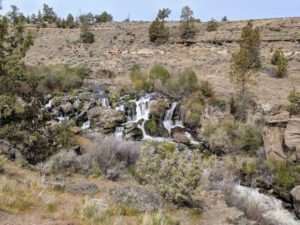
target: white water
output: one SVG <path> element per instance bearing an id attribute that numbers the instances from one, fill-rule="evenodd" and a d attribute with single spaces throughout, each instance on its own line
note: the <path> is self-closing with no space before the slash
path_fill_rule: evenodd
<path id="1" fill-rule="evenodd" d="M 63 123 L 64 121 L 68 121 L 69 120 L 69 116 L 63 117 L 64 116 L 59 116 L 58 118 L 57 116 L 57 121 L 58 119 L 59 123 Z"/>
<path id="2" fill-rule="evenodd" d="M 281 201 L 273 197 L 260 193 L 258 189 L 254 189 L 247 187 L 236 185 L 233 189 L 230 197 L 235 199 L 236 207 L 248 208 L 253 207 L 253 210 L 261 212 L 261 218 L 266 221 L 272 224 L 281 225 L 300 225 L 300 221 L 296 219 L 296 217 L 290 212 L 284 208 Z"/>
<path id="3" fill-rule="evenodd" d="M 110 106 L 109 99 L 104 97 L 102 98 L 101 99 L 101 103 L 102 107 L 109 108 Z"/>
<path id="4" fill-rule="evenodd" d="M 177 102 L 174 102 L 169 110 L 166 111 L 166 113 L 163 123 L 164 127 L 168 130 L 169 135 L 171 134 L 171 130 L 174 126 L 174 123 L 172 119 L 173 117 L 174 111 L 177 105 Z"/>
<path id="5" fill-rule="evenodd" d="M 84 122 L 81 128 L 83 129 L 83 130 L 91 128 L 90 127 L 90 121 L 89 120 L 85 122 Z"/>
<path id="6" fill-rule="evenodd" d="M 123 112 L 125 111 L 124 105 L 122 104 L 118 106 L 115 108 L 116 111 Z"/>
<path id="7" fill-rule="evenodd" d="M 119 138 L 122 138 L 123 136 L 124 127 L 116 127 L 115 136 Z"/>
<path id="8" fill-rule="evenodd" d="M 149 105 L 151 98 L 151 96 L 147 94 L 143 97 L 142 97 L 137 101 L 136 102 L 136 115 L 134 119 L 136 123 L 137 122 L 143 119 L 145 121 L 149 120 Z"/>
<path id="9" fill-rule="evenodd" d="M 52 99 L 50 100 L 49 101 L 44 107 L 44 108 L 48 109 L 52 108 L 53 103 L 52 105 L 53 101 Z"/>

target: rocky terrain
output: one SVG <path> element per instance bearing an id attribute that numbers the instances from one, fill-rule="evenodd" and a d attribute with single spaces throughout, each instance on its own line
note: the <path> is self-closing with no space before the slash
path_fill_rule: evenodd
<path id="1" fill-rule="evenodd" d="M 146 69 L 157 63 L 165 65 L 172 71 L 189 67 L 196 72 L 200 80 L 208 80 L 212 83 L 217 94 L 221 96 L 229 96 L 233 94 L 234 90 L 228 79 L 229 66 L 232 53 L 236 51 L 238 47 L 236 41 L 240 38 L 241 29 L 246 25 L 246 21 L 236 21 L 232 22 L 220 22 L 217 31 L 207 32 L 205 23 L 196 24 L 198 31 L 196 38 L 190 42 L 189 46 L 183 45 L 179 37 L 178 24 L 173 22 L 167 24 L 171 32 L 171 38 L 170 43 L 158 46 L 151 44 L 148 38 L 148 31 L 149 23 L 145 22 L 123 23 L 112 23 L 93 26 L 93 30 L 96 36 L 96 42 L 90 45 L 86 45 L 78 43 L 79 29 L 39 28 L 34 46 L 29 50 L 25 58 L 26 65 L 36 65 L 40 63 L 50 64 L 65 63 L 73 66 L 78 65 L 85 65 L 94 71 L 93 75 L 88 79 L 94 82 L 105 82 L 119 84 L 130 84 L 128 71 L 134 63 L 140 64 Z M 252 89 L 258 102 L 265 105 L 271 104 L 275 105 L 287 103 L 287 96 L 292 89 L 300 86 L 299 73 L 300 69 L 299 58 L 300 51 L 299 42 L 300 33 L 299 29 L 300 18 L 287 18 L 285 19 L 271 19 L 254 21 L 254 25 L 260 28 L 262 41 L 261 52 L 263 68 L 259 72 L 257 83 Z M 288 58 L 289 64 L 289 77 L 282 79 L 275 79 L 272 75 L 272 68 L 270 62 L 273 53 L 277 48 L 282 48 Z"/>

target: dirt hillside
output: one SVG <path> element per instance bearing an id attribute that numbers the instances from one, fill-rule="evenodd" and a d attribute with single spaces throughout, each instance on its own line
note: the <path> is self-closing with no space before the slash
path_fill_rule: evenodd
<path id="1" fill-rule="evenodd" d="M 45 28 L 39 29 L 35 44 L 28 52 L 25 59 L 26 65 L 66 63 L 73 66 L 78 65 L 85 65 L 92 69 L 95 73 L 88 79 L 97 82 L 108 82 L 122 84 L 130 84 L 128 70 L 134 63 L 138 63 L 147 68 L 156 63 L 163 64 L 173 71 L 187 67 L 194 69 L 197 73 L 200 80 L 210 80 L 219 96 L 230 96 L 234 90 L 228 79 L 229 66 L 232 53 L 237 50 L 238 46 L 236 42 L 240 35 L 242 27 L 246 25 L 246 21 L 238 21 L 234 22 L 221 22 L 216 32 L 207 32 L 205 23 L 197 24 L 198 33 L 194 44 L 187 46 L 181 44 L 178 32 L 178 23 L 168 23 L 172 34 L 169 44 L 157 46 L 148 41 L 148 31 L 149 23 L 144 22 L 126 23 L 115 23 L 92 26 L 96 37 L 96 42 L 90 45 L 85 45 L 78 43 L 80 29 L 67 29 Z M 258 82 L 253 89 L 257 102 L 263 104 L 286 104 L 289 92 L 294 88 L 300 88 L 300 18 L 288 18 L 284 19 L 254 20 L 254 25 L 260 28 L 262 41 L 261 48 L 261 55 L 263 67 L 259 73 Z M 282 47 L 289 61 L 289 74 L 288 78 L 278 79 L 272 77 L 272 67 L 270 62 L 273 52 L 278 48 Z M 114 73 L 110 74 L 102 70 L 108 70 Z"/>

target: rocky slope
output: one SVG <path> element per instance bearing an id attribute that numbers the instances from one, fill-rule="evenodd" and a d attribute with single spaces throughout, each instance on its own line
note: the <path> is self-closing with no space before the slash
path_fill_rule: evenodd
<path id="1" fill-rule="evenodd" d="M 219 95 L 231 96 L 234 90 L 228 79 L 229 65 L 232 53 L 238 48 L 237 41 L 240 35 L 242 27 L 246 25 L 246 21 L 238 21 L 234 22 L 221 22 L 216 32 L 207 32 L 205 23 L 196 24 L 198 31 L 197 37 L 189 47 L 181 44 L 178 32 L 178 23 L 172 22 L 167 24 L 171 31 L 171 38 L 168 44 L 157 46 L 148 41 L 148 29 L 149 23 L 145 22 L 127 23 L 115 23 L 99 25 L 93 27 L 96 38 L 96 42 L 90 45 L 83 45 L 78 42 L 80 29 L 72 29 L 42 28 L 38 30 L 35 44 L 28 52 L 25 58 L 26 65 L 66 63 L 73 66 L 78 65 L 85 65 L 94 71 L 93 75 L 88 79 L 97 82 L 104 82 L 123 84 L 130 84 L 128 70 L 134 63 L 138 63 L 147 68 L 156 63 L 164 64 L 173 71 L 186 67 L 190 67 L 196 71 L 200 79 L 206 79 L 210 81 Z M 262 41 L 261 52 L 263 68 L 259 73 L 258 81 L 253 90 L 257 101 L 262 104 L 286 104 L 287 96 L 293 87 L 300 87 L 299 73 L 300 69 L 300 29 L 300 18 L 287 18 L 285 19 L 254 20 L 254 25 L 260 28 Z M 289 60 L 289 78 L 277 79 L 272 77 L 272 68 L 270 61 L 273 51 L 282 47 Z"/>

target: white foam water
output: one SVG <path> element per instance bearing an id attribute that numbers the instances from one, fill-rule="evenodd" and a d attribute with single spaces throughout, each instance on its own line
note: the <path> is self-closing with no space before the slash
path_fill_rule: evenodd
<path id="1" fill-rule="evenodd" d="M 91 128 L 90 127 L 90 121 L 89 120 L 85 122 L 84 122 L 81 128 L 84 130 Z"/>
<path id="2" fill-rule="evenodd" d="M 118 138 L 122 138 L 123 136 L 124 127 L 116 127 L 115 136 Z"/>
<path id="3" fill-rule="evenodd" d="M 282 225 L 300 225 L 300 221 L 296 219 L 295 215 L 290 212 L 284 208 L 281 201 L 271 196 L 260 193 L 258 189 L 255 189 L 239 185 L 235 185 L 233 189 L 231 194 L 231 198 L 235 198 L 237 203 L 238 204 L 242 204 L 246 207 L 252 205 L 253 206 L 262 213 L 261 218 L 271 224 Z"/>
<path id="4" fill-rule="evenodd" d="M 170 109 L 166 111 L 166 115 L 165 115 L 163 123 L 164 127 L 168 130 L 169 136 L 171 132 L 171 130 L 174 126 L 174 123 L 172 119 L 173 117 L 174 111 L 177 105 L 177 102 L 173 102 L 171 107 Z"/>
<path id="5" fill-rule="evenodd" d="M 102 107 L 109 108 L 110 106 L 109 99 L 104 97 L 105 98 L 101 98 L 101 103 Z"/>

